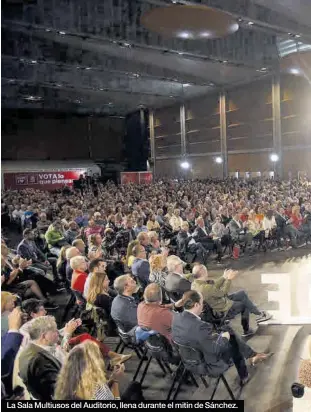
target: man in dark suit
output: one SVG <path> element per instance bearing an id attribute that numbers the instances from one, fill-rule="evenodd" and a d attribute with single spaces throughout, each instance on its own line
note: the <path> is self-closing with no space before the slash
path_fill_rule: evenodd
<path id="1" fill-rule="evenodd" d="M 44 254 L 36 245 L 34 241 L 34 232 L 30 229 L 25 229 L 23 232 L 23 240 L 19 244 L 17 248 L 17 254 L 23 258 L 29 260 L 31 259 L 33 263 L 32 264 L 31 268 L 39 269 L 45 273 L 50 269 L 52 269 L 54 281 L 58 281 L 58 275 L 56 266 L 57 260 L 56 258 L 52 257 L 47 258 Z"/>
<path id="2" fill-rule="evenodd" d="M 241 386 L 248 382 L 249 376 L 245 360 L 249 358 L 250 364 L 254 365 L 268 358 L 272 354 L 257 353 L 249 346 L 238 337 L 230 327 L 226 326 L 228 330 L 219 334 L 214 331 L 212 325 L 201 320 L 200 316 L 203 309 L 203 296 L 199 293 L 195 291 L 190 291 L 185 293 L 183 297 L 184 311 L 181 313 L 175 313 L 173 318 L 172 329 L 172 336 L 174 341 L 178 344 L 189 346 L 197 350 L 202 354 L 204 359 L 205 373 L 211 376 L 217 376 L 227 370 L 233 360 L 239 376 Z"/>
<path id="3" fill-rule="evenodd" d="M 52 400 L 53 395 L 57 378 L 61 368 L 62 362 L 66 357 L 59 347 L 56 346 L 59 338 L 59 335 L 54 317 L 48 316 L 42 316 L 32 320 L 28 330 L 32 342 L 20 353 L 19 362 L 20 375 L 29 392 L 37 399 L 42 400 Z"/>
<path id="4" fill-rule="evenodd" d="M 187 253 L 194 254 L 194 259 L 192 260 L 200 263 L 205 264 L 207 259 L 207 255 L 206 251 L 201 243 L 196 241 L 193 236 L 189 232 L 189 226 L 187 222 L 182 222 L 181 229 L 177 236 L 177 243 L 179 252 L 183 258 Z"/>
<path id="5" fill-rule="evenodd" d="M 230 235 L 234 242 L 238 243 L 242 243 L 246 246 L 251 245 L 253 237 L 251 233 L 246 230 L 243 223 L 240 219 L 240 213 L 236 212 L 231 220 L 228 225 Z"/>
<path id="6" fill-rule="evenodd" d="M 167 266 L 169 273 L 165 280 L 165 289 L 172 294 L 172 297 L 177 301 L 182 297 L 183 293 L 191 289 L 191 283 L 188 278 L 190 278 L 191 274 L 187 276 L 183 274 L 184 262 L 177 256 L 172 255 L 167 258 Z"/>
<path id="7" fill-rule="evenodd" d="M 221 260 L 222 252 L 222 248 L 220 240 L 215 241 L 210 233 L 211 231 L 205 225 L 203 217 L 199 216 L 195 221 L 196 225 L 195 232 L 194 230 L 193 237 L 196 242 L 200 242 L 204 247 L 206 249 L 210 251 L 216 251 L 218 256 L 217 259 L 219 261 Z"/>
<path id="8" fill-rule="evenodd" d="M 144 288 L 149 284 L 150 267 L 149 263 L 146 259 L 146 250 L 140 243 L 133 248 L 132 255 L 136 258 L 133 263 L 132 266 L 132 273 L 139 281 L 143 288 Z"/>

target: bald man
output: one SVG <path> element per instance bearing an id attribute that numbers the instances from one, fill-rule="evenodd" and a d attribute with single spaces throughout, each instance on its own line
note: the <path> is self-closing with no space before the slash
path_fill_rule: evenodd
<path id="1" fill-rule="evenodd" d="M 173 318 L 173 314 L 171 310 L 174 305 L 172 304 L 166 305 L 162 305 L 162 291 L 160 286 L 154 283 L 147 286 L 144 292 L 144 301 L 139 304 L 137 312 L 138 325 L 142 327 L 146 327 L 154 330 L 158 332 L 165 337 L 170 341 L 172 340 L 171 331 L 171 327 Z M 181 300 L 175 303 L 175 307 L 182 307 L 182 302 Z"/>

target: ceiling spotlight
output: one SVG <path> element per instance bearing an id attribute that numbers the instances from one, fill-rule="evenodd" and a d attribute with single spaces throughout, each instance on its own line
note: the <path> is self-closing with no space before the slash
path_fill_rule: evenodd
<path id="1" fill-rule="evenodd" d="M 266 71 L 268 69 L 266 67 L 262 67 L 261 70 L 262 71 Z"/>
<path id="2" fill-rule="evenodd" d="M 30 96 L 26 96 L 24 99 L 28 101 L 34 101 L 32 102 L 41 101 L 42 99 L 42 97 L 41 96 L 37 96 L 29 95 Z"/>
<path id="3" fill-rule="evenodd" d="M 215 158 L 215 162 L 218 164 L 222 164 L 223 162 L 222 156 L 221 158 L 220 156 Z"/>
<path id="4" fill-rule="evenodd" d="M 192 84 L 186 83 L 182 85 L 184 86 L 182 87 L 188 87 Z"/>
<path id="5" fill-rule="evenodd" d="M 243 20 L 244 19 L 240 18 L 239 17 L 238 22 L 242 22 Z"/>
<path id="6" fill-rule="evenodd" d="M 51 32 L 51 29 L 46 28 L 45 31 L 47 32 Z"/>
<path id="7" fill-rule="evenodd" d="M 200 37 L 206 37 L 204 38 L 209 37 L 211 36 L 211 33 L 208 31 L 205 31 L 200 33 Z"/>
<path id="8" fill-rule="evenodd" d="M 254 25 L 254 22 L 250 21 L 246 24 L 250 25 Z"/>
<path id="9" fill-rule="evenodd" d="M 168 96 L 171 98 L 174 98 L 174 96 L 172 95 Z"/>
<path id="10" fill-rule="evenodd" d="M 99 88 L 100 92 L 101 91 L 105 90 L 103 88 Z"/>
<path id="11" fill-rule="evenodd" d="M 210 81 L 209 86 L 213 87 L 214 85 L 215 84 L 211 82 Z"/>
<path id="12" fill-rule="evenodd" d="M 140 75 L 139 73 L 133 73 L 133 76 L 137 78 L 141 76 Z"/>
<path id="13" fill-rule="evenodd" d="M 59 31 L 59 34 L 62 35 L 66 35 L 66 32 L 62 31 Z"/>
<path id="14" fill-rule="evenodd" d="M 90 70 L 90 67 L 86 67 L 86 70 Z"/>
<path id="15" fill-rule="evenodd" d="M 291 35 L 293 34 L 289 32 L 288 35 L 292 36 Z"/>
<path id="16" fill-rule="evenodd" d="M 300 38 L 302 36 L 300 34 L 296 34 L 295 36 L 296 38 Z"/>
<path id="17" fill-rule="evenodd" d="M 183 55 L 183 52 L 178 52 L 179 55 Z"/>
<path id="18" fill-rule="evenodd" d="M 123 45 L 123 46 L 127 47 L 131 47 L 131 44 L 129 43 L 124 42 Z"/>
<path id="19" fill-rule="evenodd" d="M 299 75 L 300 74 L 300 70 L 296 68 L 292 68 L 291 70 L 290 68 L 290 73 L 294 75 Z"/>
<path id="20" fill-rule="evenodd" d="M 223 60 L 223 63 L 228 63 L 228 61 L 227 60 Z"/>
<path id="21" fill-rule="evenodd" d="M 37 61 L 35 60 L 31 60 L 32 65 L 33 64 L 37 64 Z"/>
<path id="22" fill-rule="evenodd" d="M 190 165 L 188 161 L 184 161 L 180 163 L 181 168 L 186 170 L 190 168 Z"/>
<path id="23" fill-rule="evenodd" d="M 279 160 L 279 156 L 276 154 L 274 153 L 270 155 L 270 160 L 273 162 L 277 162 Z"/>

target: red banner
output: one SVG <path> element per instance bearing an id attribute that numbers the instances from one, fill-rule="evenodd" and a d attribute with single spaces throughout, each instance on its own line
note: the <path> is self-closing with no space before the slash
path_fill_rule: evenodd
<path id="1" fill-rule="evenodd" d="M 121 172 L 121 184 L 127 184 L 131 183 L 142 184 L 148 184 L 152 183 L 153 177 L 152 172 Z"/>
<path id="2" fill-rule="evenodd" d="M 33 188 L 43 190 L 53 190 L 61 188 L 65 185 L 69 186 L 73 186 L 73 180 L 78 180 L 81 174 L 85 173 L 85 169 L 82 170 L 60 171 L 51 171 L 16 173 L 4 173 L 4 185 L 5 189 L 17 189 L 21 190 L 27 188 Z"/>

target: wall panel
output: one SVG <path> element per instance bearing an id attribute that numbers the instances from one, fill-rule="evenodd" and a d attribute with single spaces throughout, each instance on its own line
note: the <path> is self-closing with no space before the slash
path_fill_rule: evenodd
<path id="1" fill-rule="evenodd" d="M 155 145 L 155 155 L 158 156 L 181 155 L 181 148 L 180 121 L 180 109 L 179 105 L 174 105 L 174 106 L 157 110 L 154 111 L 154 123 Z"/>

